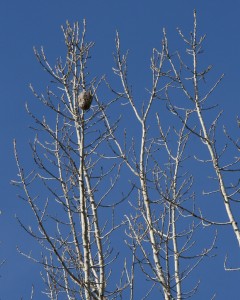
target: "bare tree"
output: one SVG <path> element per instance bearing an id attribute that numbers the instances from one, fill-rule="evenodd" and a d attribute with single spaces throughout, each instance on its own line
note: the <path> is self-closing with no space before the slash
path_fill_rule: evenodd
<path id="1" fill-rule="evenodd" d="M 84 20 L 81 32 L 77 22 L 72 27 L 68 22 L 63 31 L 67 51 L 65 59 L 59 58 L 55 66 L 51 66 L 43 49 L 34 51 L 38 61 L 51 77 L 51 88 L 47 88 L 46 95 L 40 94 L 31 86 L 34 95 L 46 108 L 45 116 L 39 117 L 26 108 L 35 123 L 36 136 L 31 146 L 35 167 L 34 171 L 26 172 L 20 162 L 15 141 L 14 145 L 19 179 L 13 182 L 23 188 L 24 194 L 21 198 L 29 204 L 36 219 L 36 228 L 28 227 L 19 219 L 21 226 L 43 246 L 40 259 L 28 254 L 22 254 L 42 264 L 45 272 L 41 275 L 46 285 L 45 296 L 51 299 L 144 299 L 161 294 L 163 299 L 184 299 L 193 296 L 197 291 L 199 282 L 190 287 L 188 280 L 199 264 L 214 248 L 216 235 L 212 236 L 207 246 L 200 242 L 202 232 L 212 226 L 231 225 L 239 243 L 239 230 L 231 208 L 231 202 L 236 201 L 239 193 L 239 180 L 230 184 L 222 173 L 238 172 L 239 156 L 232 162 L 221 166 L 220 161 L 227 148 L 218 151 L 215 136 L 219 116 L 207 127 L 203 114 L 212 107 L 203 107 L 222 78 L 202 97 L 200 93 L 200 85 L 211 68 L 199 72 L 197 63 L 204 37 L 197 38 L 197 19 L 194 11 L 194 27 L 189 41 L 179 29 L 180 36 L 187 45 L 187 52 L 192 59 L 191 64 L 186 63 L 179 52 L 170 53 L 167 37 L 164 29 L 161 50 L 153 49 L 150 66 L 152 83 L 143 93 L 146 100 L 139 105 L 128 79 L 127 54 L 122 54 L 119 34 L 116 35 L 116 47 L 114 72 L 120 80 L 122 90 L 118 92 L 105 76 L 99 79 L 90 76 L 87 65 L 94 42 L 86 42 L 86 24 Z M 223 199 L 228 218 L 227 222 L 215 221 L 214 215 L 209 218 L 204 216 L 198 200 L 199 194 L 195 189 L 198 184 L 191 171 L 192 162 L 211 163 L 216 176 L 218 189 L 207 194 L 219 193 Z M 196 140 L 208 149 L 211 158 L 199 159 L 191 146 Z M 240 143 L 229 135 L 225 129 L 225 135 L 238 152 Z M 131 125 L 125 120 L 126 111 L 131 118 Z M 102 87 L 105 94 L 103 102 L 99 91 Z M 137 291 L 140 281 L 144 283 L 142 291 Z M 115 244 L 121 244 L 120 251 Z"/>
<path id="2" fill-rule="evenodd" d="M 113 298 L 122 291 L 123 286 L 119 285 L 112 290 L 108 285 L 109 277 L 111 277 L 111 265 L 117 256 L 117 252 L 112 251 L 110 240 L 111 233 L 119 226 L 110 221 L 114 212 L 114 203 L 108 204 L 107 200 L 116 184 L 121 170 L 121 165 L 104 165 L 98 151 L 101 153 L 101 149 L 109 134 L 101 124 L 103 119 L 101 103 L 99 103 L 88 113 L 93 97 L 96 92 L 101 81 L 97 82 L 94 78 L 90 81 L 86 70 L 89 52 L 95 43 L 85 41 L 86 25 L 84 20 L 81 36 L 78 23 L 75 23 L 72 28 L 68 22 L 66 28 L 62 28 L 67 49 L 65 61 L 59 58 L 55 67 L 51 67 L 42 48 L 39 53 L 35 48 L 35 54 L 39 62 L 52 78 L 53 88 L 47 88 L 46 96 L 38 94 L 31 85 L 32 90 L 37 99 L 50 111 L 49 122 L 45 116 L 41 119 L 32 113 L 27 106 L 27 111 L 35 121 L 37 134 L 31 146 L 36 170 L 26 174 L 20 164 L 15 142 L 15 152 L 18 169 L 21 184 L 25 193 L 24 199 L 28 202 L 36 218 L 38 232 L 28 228 L 19 220 L 24 229 L 38 241 L 45 251 L 40 261 L 46 272 L 44 279 L 46 286 L 45 294 L 51 299 L 57 299 L 61 297 L 65 299 L 104 299 L 108 297 Z M 38 196 L 33 188 L 37 182 L 41 182 L 48 193 L 44 199 L 46 193 L 40 192 Z M 106 209 L 102 213 L 103 205 L 111 208 L 110 217 Z M 99 218 L 98 214 L 103 214 L 103 218 Z M 108 108 L 112 103 L 107 103 Z"/>
<path id="3" fill-rule="evenodd" d="M 179 68 L 169 52 L 166 34 L 164 39 L 165 51 L 166 56 L 171 68 L 171 75 L 169 74 L 175 85 L 173 88 L 180 89 L 186 100 L 177 106 L 172 99 L 168 91 L 166 98 L 170 109 L 187 128 L 192 133 L 199 144 L 206 148 L 208 152 L 208 158 L 199 157 L 195 152 L 195 159 L 199 162 L 205 164 L 208 171 L 208 165 L 212 165 L 212 172 L 216 175 L 212 177 L 211 186 L 214 186 L 213 190 L 204 193 L 206 196 L 222 198 L 227 217 L 225 224 L 231 226 L 239 246 L 240 246 L 240 230 L 238 224 L 239 218 L 234 212 L 233 208 L 239 201 L 239 194 L 240 188 L 239 175 L 240 169 L 239 164 L 240 160 L 239 155 L 239 139 L 232 137 L 228 134 L 225 124 L 221 129 L 219 125 L 223 111 L 217 111 L 217 105 L 208 104 L 210 97 L 224 77 L 222 74 L 209 90 L 205 91 L 204 84 L 206 87 L 205 79 L 212 68 L 211 65 L 206 68 L 201 70 L 199 66 L 199 56 L 202 52 L 202 46 L 205 36 L 198 37 L 196 11 L 194 11 L 194 27 L 189 40 L 179 29 L 178 31 L 182 39 L 187 45 L 187 51 L 191 58 L 192 68 L 184 62 L 179 54 L 177 54 L 180 66 Z M 194 122 L 185 119 L 185 112 L 193 115 Z M 211 122 L 207 114 L 214 115 Z M 189 80 L 193 86 L 188 87 Z M 238 126 L 238 118 L 235 125 Z M 183 70 L 188 72 L 184 74 Z"/>
<path id="4" fill-rule="evenodd" d="M 194 249 L 195 237 L 203 222 L 211 225 L 219 223 L 208 220 L 195 211 L 195 197 L 193 187 L 193 177 L 184 166 L 191 154 L 191 150 L 187 149 L 189 140 L 192 134 L 187 125 L 193 112 L 186 110 L 181 127 L 169 126 L 165 133 L 161 121 L 160 112 L 164 111 L 165 116 L 168 111 L 158 107 L 162 104 L 158 100 L 168 100 L 167 95 L 169 90 L 174 84 L 175 80 L 171 75 L 171 70 L 165 68 L 170 56 L 167 52 L 167 39 L 164 35 L 162 50 L 153 49 L 150 68 L 152 73 L 152 86 L 147 89 L 148 99 L 139 109 L 130 86 L 133 86 L 128 83 L 127 54 L 121 55 L 120 40 L 118 33 L 116 39 L 116 49 L 114 73 L 119 77 L 123 88 L 122 95 L 126 98 L 136 120 L 139 124 L 138 139 L 128 138 L 126 133 L 124 145 L 131 141 L 127 151 L 122 148 L 116 136 L 112 134 L 112 142 L 117 149 L 116 157 L 121 157 L 134 177 L 132 184 L 136 191 L 136 198 L 130 202 L 134 212 L 125 216 L 128 226 L 127 235 L 130 239 L 129 246 L 134 254 L 135 262 L 141 270 L 150 284 L 149 290 L 145 296 L 147 298 L 154 289 L 162 289 L 163 299 L 181 299 L 192 296 L 197 291 L 198 283 L 193 287 L 187 290 L 183 286 L 186 279 L 201 261 L 214 248 L 215 238 L 209 248 L 202 249 L 198 252 Z M 174 111 L 175 106 L 170 107 L 168 103 L 169 113 L 168 118 L 172 121 L 170 116 Z M 194 262 L 185 267 L 184 260 L 191 260 Z M 135 299 L 132 293 L 131 299 Z"/>

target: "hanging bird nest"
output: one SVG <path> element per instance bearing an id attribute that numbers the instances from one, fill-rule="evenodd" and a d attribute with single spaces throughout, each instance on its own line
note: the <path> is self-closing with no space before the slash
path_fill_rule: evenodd
<path id="1" fill-rule="evenodd" d="M 83 90 L 78 96 L 78 103 L 79 107 L 83 110 L 88 110 L 90 107 L 93 99 L 93 95 L 92 95 L 91 91 L 89 91 Z"/>

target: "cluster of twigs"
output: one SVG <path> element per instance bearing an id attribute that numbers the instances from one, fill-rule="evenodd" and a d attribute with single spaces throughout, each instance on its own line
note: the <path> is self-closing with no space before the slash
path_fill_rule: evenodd
<path id="1" fill-rule="evenodd" d="M 179 35 L 186 44 L 189 58 L 186 63 L 179 52 L 171 53 L 168 44 L 167 34 L 164 29 L 161 52 L 154 48 L 151 59 L 152 85 L 147 91 L 148 99 L 140 108 L 128 81 L 127 54 L 121 54 L 120 38 L 117 33 L 114 74 L 121 80 L 122 92 L 117 92 L 103 76 L 100 80 L 90 77 L 87 65 L 94 42 L 86 42 L 86 24 L 85 20 L 81 31 L 78 23 L 67 24 L 63 31 L 67 51 L 65 59 L 59 58 L 55 66 L 51 66 L 43 49 L 38 52 L 35 48 L 35 54 L 42 67 L 51 75 L 53 88 L 47 88 L 46 95 L 39 94 L 31 87 L 35 96 L 50 112 L 48 117 L 38 117 L 27 108 L 36 125 L 37 134 L 31 146 L 35 167 L 34 171 L 27 173 L 21 165 L 15 141 L 14 145 L 19 179 L 13 183 L 19 185 L 25 190 L 22 198 L 29 204 L 36 218 L 36 229 L 29 228 L 19 219 L 21 225 L 43 248 L 41 257 L 37 258 L 24 254 L 30 258 L 41 263 L 45 271 L 43 278 L 46 285 L 45 293 L 49 299 L 141 299 L 146 299 L 152 294 L 160 293 L 164 299 L 183 299 L 196 293 L 198 284 L 186 290 L 188 278 L 205 256 L 209 256 L 215 245 L 216 234 L 206 248 L 199 239 L 202 229 L 208 226 L 231 226 L 240 246 L 240 232 L 231 204 L 239 200 L 239 180 L 229 182 L 228 173 L 239 173 L 239 156 L 230 161 L 226 147 L 219 149 L 216 136 L 221 112 L 210 122 L 205 113 L 217 107 L 208 107 L 208 99 L 221 81 L 223 76 L 202 96 L 201 86 L 211 69 L 199 70 L 198 61 L 205 36 L 198 38 L 196 12 L 194 12 L 194 25 L 189 39 L 178 29 Z M 195 178 L 190 169 L 192 162 L 206 164 L 206 170 L 214 173 L 214 190 L 205 193 L 206 197 L 214 195 L 223 201 L 227 218 L 227 222 L 214 220 L 214 215 L 205 217 L 197 198 Z M 116 117 L 116 107 L 130 111 L 132 118 L 130 124 Z M 200 158 L 191 143 L 196 143 L 207 150 L 207 158 Z M 239 152 L 239 142 L 224 130 L 225 135 L 233 147 Z M 105 91 L 111 95 L 109 102 L 105 96 L 102 102 L 98 91 L 106 82 Z M 136 278 L 138 273 L 147 288 L 136 291 L 140 285 Z M 136 126 L 136 137 L 130 136 L 129 127 Z M 44 188 L 38 194 L 36 185 L 41 183 Z M 121 106 L 121 99 L 125 99 L 125 105 Z M 165 122 L 168 117 L 172 124 Z M 229 161 L 224 164 L 226 155 Z M 122 245 L 120 250 L 115 244 Z"/>

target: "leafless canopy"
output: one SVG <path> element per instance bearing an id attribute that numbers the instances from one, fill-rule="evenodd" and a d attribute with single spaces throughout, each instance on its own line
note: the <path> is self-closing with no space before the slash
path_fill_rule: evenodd
<path id="1" fill-rule="evenodd" d="M 13 182 L 23 188 L 25 200 L 31 208 L 36 219 L 36 226 L 29 227 L 19 220 L 22 227 L 39 242 L 43 249 L 40 258 L 22 253 L 43 265 L 44 272 L 42 276 L 47 288 L 43 292 L 49 299 L 146 299 L 150 297 L 168 300 L 189 298 L 197 292 L 198 284 L 190 287 L 188 280 L 199 264 L 214 248 L 216 235 L 202 241 L 203 231 L 224 225 L 231 226 L 240 246 L 240 233 L 231 203 L 239 201 L 239 179 L 234 181 L 231 175 L 239 173 L 239 156 L 229 157 L 226 145 L 222 149 L 218 146 L 216 136 L 221 112 L 210 123 L 205 114 L 217 108 L 206 103 L 222 79 L 222 75 L 207 92 L 204 79 L 211 70 L 211 66 L 201 70 L 198 61 L 205 36 L 198 37 L 196 12 L 194 12 L 194 27 L 188 39 L 179 29 L 178 34 L 186 45 L 187 55 L 170 51 L 166 32 L 164 29 L 161 50 L 153 49 L 150 66 L 152 85 L 142 92 L 146 100 L 140 106 L 128 78 L 127 59 L 128 53 L 122 55 L 119 34 L 116 35 L 116 47 L 114 73 L 121 84 L 122 90 L 118 92 L 105 76 L 99 79 L 91 77 L 87 70 L 89 54 L 95 43 L 86 41 L 86 22 L 80 27 L 77 22 L 62 28 L 66 47 L 66 57 L 58 59 L 54 68 L 49 62 L 43 49 L 34 51 L 38 61 L 51 77 L 52 87 L 48 88 L 45 95 L 39 93 L 31 86 L 34 95 L 45 106 L 44 116 L 39 117 L 26 108 L 35 123 L 36 136 L 31 146 L 35 166 L 34 171 L 28 172 L 22 167 L 15 143 L 15 152 L 19 180 Z M 198 184 L 199 174 L 195 170 L 203 163 L 207 172 L 214 177 L 214 190 L 204 193 L 205 197 L 216 196 L 221 199 L 226 213 L 227 220 L 216 220 L 214 214 L 209 215 L 201 205 L 202 193 L 205 189 Z M 239 142 L 224 129 L 224 134 L 232 148 L 239 154 Z M 197 149 L 207 149 L 205 158 L 199 157 L 203 150 Z M 117 116 L 116 111 L 123 112 L 123 117 Z"/>

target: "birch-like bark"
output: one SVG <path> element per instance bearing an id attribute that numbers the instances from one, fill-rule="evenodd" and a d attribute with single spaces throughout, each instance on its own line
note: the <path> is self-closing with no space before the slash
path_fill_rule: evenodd
<path id="1" fill-rule="evenodd" d="M 107 169 L 100 165 L 101 152 L 97 149 L 102 148 L 110 132 L 115 132 L 109 121 L 107 130 L 102 123 L 108 119 L 105 110 L 110 107 L 111 101 L 102 105 L 98 100 L 89 111 L 82 111 L 78 105 L 78 95 L 83 90 L 91 89 L 97 101 L 97 90 L 102 80 L 89 80 L 89 75 L 86 69 L 90 50 L 95 43 L 86 42 L 86 24 L 84 20 L 81 33 L 77 22 L 72 26 L 67 22 L 66 28 L 62 27 L 67 51 L 65 63 L 60 57 L 55 67 L 51 66 L 43 49 L 39 52 L 35 49 L 35 54 L 40 64 L 58 86 L 55 90 L 50 88 L 47 89 L 47 96 L 40 95 L 31 87 L 34 95 L 45 107 L 51 111 L 51 119 L 49 123 L 45 117 L 41 119 L 28 110 L 36 125 L 35 130 L 39 132 L 34 141 L 32 148 L 33 155 L 37 170 L 26 176 L 21 165 L 15 145 L 15 153 L 18 170 L 19 181 L 13 183 L 22 186 L 26 196 L 24 197 L 32 209 L 35 216 L 39 232 L 29 229 L 19 220 L 22 227 L 32 236 L 36 239 L 43 248 L 42 260 L 38 260 L 30 255 L 22 254 L 42 264 L 46 272 L 45 284 L 49 287 L 46 293 L 52 300 L 64 295 L 68 299 L 105 300 L 108 296 L 112 298 L 122 295 L 132 279 L 129 275 L 127 281 L 117 286 L 113 284 L 109 287 L 109 276 L 112 266 L 117 258 L 116 250 L 111 248 L 111 236 L 121 225 L 115 225 L 114 217 L 115 201 L 105 206 L 100 206 L 110 197 L 119 178 L 120 167 L 116 168 L 113 164 L 108 164 Z M 44 207 L 36 200 L 44 197 L 45 192 L 36 197 L 31 195 L 32 182 L 39 179 L 50 194 Z M 127 268 L 123 266 L 123 272 L 119 271 L 119 276 L 123 282 L 123 278 L 127 272 Z M 56 217 L 55 212 L 49 209 L 49 203 L 52 208 L 56 204 L 56 215 L 62 208 L 62 214 Z M 57 232 L 54 236 L 48 222 L 55 225 Z M 107 211 L 103 216 L 99 214 L 99 209 Z M 99 224 L 108 224 L 102 228 Z M 103 195 L 99 197 L 99 190 Z"/>
<path id="2" fill-rule="evenodd" d="M 240 248 L 240 230 L 237 222 L 234 216 L 231 206 L 227 191 L 226 190 L 226 184 L 221 171 L 221 167 L 219 165 L 218 159 L 218 155 L 214 149 L 214 145 L 215 141 L 211 141 L 211 139 L 208 134 L 204 119 L 202 113 L 201 105 L 200 103 L 198 87 L 199 75 L 197 68 L 198 64 L 197 59 L 198 55 L 197 48 L 198 45 L 197 40 L 197 25 L 196 10 L 194 13 L 194 22 L 193 41 L 192 45 L 193 65 L 193 71 L 194 93 L 194 98 L 196 110 L 203 134 L 203 140 L 202 138 L 203 143 L 207 148 L 209 152 L 214 170 L 218 179 L 219 184 L 219 188 L 224 201 L 224 204 L 227 215 L 232 227 L 238 243 Z"/>

